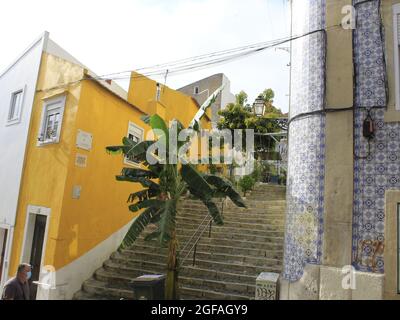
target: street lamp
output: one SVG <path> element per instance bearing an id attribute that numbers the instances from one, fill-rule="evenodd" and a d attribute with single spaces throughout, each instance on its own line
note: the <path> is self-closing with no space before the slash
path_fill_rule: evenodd
<path id="1" fill-rule="evenodd" d="M 263 117 L 265 112 L 265 102 L 262 96 L 258 96 L 253 105 L 253 110 L 254 114 L 258 117 Z"/>

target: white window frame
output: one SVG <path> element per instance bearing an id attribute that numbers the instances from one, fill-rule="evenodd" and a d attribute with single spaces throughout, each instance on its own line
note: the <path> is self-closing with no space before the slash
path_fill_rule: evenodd
<path id="1" fill-rule="evenodd" d="M 8 112 L 7 115 L 7 121 L 6 125 L 12 125 L 17 124 L 21 122 L 22 109 L 23 109 L 26 86 L 25 86 L 13 91 L 11 94 Z M 10 119 L 11 111 L 12 108 L 14 103 L 14 98 L 17 93 L 21 93 L 21 97 L 19 110 L 17 112 L 16 116 L 12 119 Z"/>
<path id="2" fill-rule="evenodd" d="M 41 274 L 44 264 L 46 253 L 47 246 L 49 235 L 50 222 L 51 214 L 51 209 L 44 207 L 32 205 L 28 205 L 26 213 L 25 224 L 23 236 L 22 249 L 20 253 L 20 263 L 29 263 L 29 261 L 26 261 L 25 256 L 27 253 L 33 254 L 30 251 L 30 247 L 31 243 L 28 245 L 28 233 L 29 235 L 28 229 L 31 221 L 32 223 L 31 216 L 42 215 L 46 217 L 46 224 L 43 243 L 39 274 Z M 39 287 L 37 293 L 39 293 Z M 34 229 L 34 224 L 33 227 Z"/>
<path id="3" fill-rule="evenodd" d="M 129 139 L 129 134 L 135 135 L 139 138 L 139 142 L 142 142 L 144 139 L 144 129 L 133 122 L 129 121 L 128 126 L 127 136 Z M 127 157 L 124 157 L 124 164 L 125 164 L 136 167 L 140 167 L 140 163 L 129 160 Z M 138 135 L 137 130 L 141 132 L 140 136 Z"/>
<path id="4" fill-rule="evenodd" d="M 66 95 L 62 95 L 64 96 L 59 96 L 54 98 L 50 98 L 44 101 L 43 104 L 42 114 L 40 127 L 38 135 L 38 146 L 40 146 L 59 143 L 60 139 L 62 126 L 63 122 L 63 118 L 66 100 Z M 57 130 L 56 137 L 52 139 L 42 140 L 45 135 L 46 128 L 47 124 L 47 116 L 49 111 L 60 109 L 60 117 L 59 124 Z"/>
<path id="5" fill-rule="evenodd" d="M 393 31 L 394 53 L 394 57 L 395 79 L 395 107 L 397 111 L 400 111 L 400 52 L 399 45 L 400 47 L 399 39 L 400 35 L 399 32 L 399 22 L 400 8 L 400 4 L 397 4 L 393 5 Z"/>
<path id="6" fill-rule="evenodd" d="M 3 287 L 5 283 L 9 278 L 8 276 L 9 272 L 9 268 L 11 255 L 13 242 L 13 237 L 14 227 L 11 226 L 7 224 L 1 224 L 0 222 L 0 228 L 6 229 L 8 231 L 5 255 L 5 259 L 3 265 L 3 273 L 1 278 L 0 289 L 0 297 L 2 294 Z"/>

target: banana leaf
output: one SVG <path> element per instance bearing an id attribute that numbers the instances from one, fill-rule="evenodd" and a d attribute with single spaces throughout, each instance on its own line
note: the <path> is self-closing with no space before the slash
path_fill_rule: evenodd
<path id="1" fill-rule="evenodd" d="M 218 176 L 205 174 L 203 177 L 208 183 L 216 188 L 216 192 L 214 193 L 215 197 L 217 195 L 220 197 L 229 197 L 235 205 L 239 207 L 246 208 L 246 206 L 242 198 L 239 193 L 235 190 L 230 181 Z"/>
<path id="2" fill-rule="evenodd" d="M 125 176 L 134 177 L 142 177 L 150 179 L 155 179 L 159 177 L 154 173 L 152 171 L 135 168 L 123 168 L 122 171 L 121 175 Z"/>
<path id="3" fill-rule="evenodd" d="M 130 211 L 135 212 L 136 212 L 144 208 L 148 208 L 157 209 L 157 210 L 163 207 L 164 205 L 164 201 L 155 199 L 150 199 L 146 200 L 140 201 L 134 204 L 129 206 Z"/>
<path id="4" fill-rule="evenodd" d="M 154 189 L 151 188 L 143 190 L 130 194 L 127 201 L 129 203 L 135 202 L 134 201 L 137 199 L 139 199 L 139 201 L 147 200 L 151 198 L 153 198 L 159 195 L 160 194 L 160 190 L 158 189 Z"/>
<path id="5" fill-rule="evenodd" d="M 213 190 L 211 187 L 198 171 L 191 165 L 182 165 L 181 172 L 182 178 L 188 186 L 190 192 L 194 191 L 195 195 L 200 197 L 206 200 L 211 200 L 213 194 Z"/>
<path id="6" fill-rule="evenodd" d="M 124 249 L 132 246 L 133 244 L 140 235 L 142 232 L 146 227 L 146 226 L 150 224 L 153 217 L 158 215 L 159 211 L 152 207 L 151 207 L 142 212 L 136 219 L 132 224 L 127 233 L 120 247 L 122 249 Z"/>
<path id="7" fill-rule="evenodd" d="M 214 222 L 218 225 L 223 225 L 223 218 L 217 206 L 212 200 L 207 201 L 203 201 L 202 199 L 202 201 L 207 207 L 209 213 L 213 219 Z"/>

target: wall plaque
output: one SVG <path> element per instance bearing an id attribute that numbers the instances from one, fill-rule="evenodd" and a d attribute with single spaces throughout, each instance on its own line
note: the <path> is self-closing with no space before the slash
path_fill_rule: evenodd
<path id="1" fill-rule="evenodd" d="M 91 133 L 85 132 L 81 130 L 78 130 L 76 142 L 76 146 L 81 149 L 89 151 L 92 149 L 92 145 L 93 137 Z"/>

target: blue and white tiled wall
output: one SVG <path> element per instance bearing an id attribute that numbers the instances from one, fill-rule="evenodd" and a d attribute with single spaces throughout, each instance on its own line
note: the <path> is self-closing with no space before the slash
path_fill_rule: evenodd
<path id="1" fill-rule="evenodd" d="M 292 282 L 300 279 L 303 273 L 304 267 L 307 263 L 320 264 L 322 252 L 323 218 L 324 206 L 324 179 L 325 139 L 325 115 L 319 114 L 299 118 L 292 121 L 289 131 L 289 157 L 287 205 L 287 217 L 285 237 L 284 278 Z M 300 114 L 324 109 L 325 93 L 325 58 L 326 48 L 324 32 L 318 32 L 298 39 L 292 42 L 292 70 L 290 119 Z M 325 0 L 295 0 L 293 4 L 293 36 L 305 34 L 309 32 L 325 28 Z M 302 11 L 301 15 L 295 14 Z"/>
<path id="2" fill-rule="evenodd" d="M 384 210 L 386 189 L 400 189 L 400 123 L 385 123 L 384 118 L 387 102 L 386 88 L 385 43 L 381 30 L 380 1 L 376 0 L 365 2 L 358 0 L 355 3 L 357 11 L 357 28 L 354 33 L 354 56 L 356 68 L 355 106 L 355 153 L 359 158 L 355 157 L 355 164 L 353 232 L 353 264 L 358 270 L 373 272 L 384 272 L 383 254 L 381 250 L 376 256 L 376 265 L 374 269 L 371 258 L 374 252 L 373 243 L 379 242 L 384 243 L 385 233 L 385 214 Z M 376 131 L 375 139 L 371 142 L 371 152 L 368 157 L 368 143 L 362 134 L 362 124 L 367 115 L 367 109 L 371 109 L 371 115 L 374 120 Z"/>
<path id="3" fill-rule="evenodd" d="M 383 120 L 387 104 L 385 53 L 385 39 L 381 31 L 380 0 L 353 0 L 357 10 L 357 27 L 353 34 L 355 73 L 354 147 L 355 149 L 354 174 L 353 239 L 352 248 L 354 266 L 360 271 L 384 272 L 383 252 L 378 250 L 375 260 L 377 264 L 372 268 L 371 259 L 376 243 L 384 243 L 385 231 L 385 214 L 384 210 L 386 189 L 400 189 L 400 123 L 388 123 Z M 286 231 L 285 236 L 284 278 L 292 282 L 298 281 L 302 276 L 306 264 L 321 264 L 324 208 L 325 136 L 325 115 L 321 113 L 298 118 L 292 121 L 289 130 L 289 160 Z M 299 114 L 320 110 L 325 107 L 325 64 L 326 44 L 323 31 L 292 41 L 292 74 L 290 119 Z M 325 0 L 295 0 L 293 4 L 293 36 L 325 28 Z M 363 137 L 362 130 L 363 122 L 367 115 L 369 109 L 376 128 L 375 139 L 371 141 L 371 151 L 368 156 L 368 141 Z"/>

